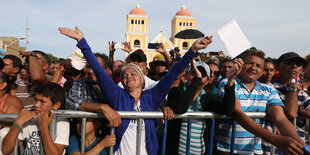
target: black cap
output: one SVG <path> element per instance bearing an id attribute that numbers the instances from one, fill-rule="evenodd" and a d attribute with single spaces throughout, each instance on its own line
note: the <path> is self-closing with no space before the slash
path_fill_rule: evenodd
<path id="1" fill-rule="evenodd" d="M 138 57 L 141 61 L 142 62 L 147 62 L 147 58 L 142 49 L 137 49 L 137 50 L 130 54 L 127 59 L 128 60 L 130 61 L 131 60 L 134 58 Z"/>
<path id="2" fill-rule="evenodd" d="M 297 53 L 293 52 L 287 52 L 289 53 L 282 54 L 276 61 L 277 64 L 282 63 L 280 62 L 290 60 L 294 59 L 297 60 L 303 64 L 305 64 L 305 62 L 306 62 L 304 58 L 300 57 Z"/>

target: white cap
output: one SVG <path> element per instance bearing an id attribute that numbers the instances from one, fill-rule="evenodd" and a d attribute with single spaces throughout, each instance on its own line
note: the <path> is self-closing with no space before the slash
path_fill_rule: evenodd
<path id="1" fill-rule="evenodd" d="M 80 49 L 78 47 L 72 54 L 72 55 L 68 58 L 72 60 L 71 61 L 72 67 L 73 67 L 78 70 L 82 70 L 86 64 L 86 61 Z"/>
<path id="2" fill-rule="evenodd" d="M 203 68 L 205 71 L 208 77 L 210 78 L 210 69 L 208 65 L 204 62 L 202 61 L 197 61 L 199 62 L 195 62 L 195 66 L 198 67 L 200 66 L 203 67 Z"/>

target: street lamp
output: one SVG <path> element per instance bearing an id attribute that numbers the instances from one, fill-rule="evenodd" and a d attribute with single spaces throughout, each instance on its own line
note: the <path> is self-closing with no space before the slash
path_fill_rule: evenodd
<path id="1" fill-rule="evenodd" d="M 12 42 L 11 43 L 7 45 L 5 43 L 4 50 L 7 51 L 7 48 L 16 42 L 20 40 L 25 40 L 27 38 L 18 38 Z"/>

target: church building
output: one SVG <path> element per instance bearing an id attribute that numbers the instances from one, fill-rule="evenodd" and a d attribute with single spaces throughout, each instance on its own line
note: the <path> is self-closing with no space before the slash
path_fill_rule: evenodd
<path id="1" fill-rule="evenodd" d="M 183 30 L 188 29 L 196 29 L 196 17 L 193 17 L 189 11 L 188 11 L 184 5 L 182 7 L 174 16 L 171 21 L 171 36 L 169 37 L 161 30 L 160 32 L 153 40 L 149 41 L 148 16 L 144 10 L 137 4 L 136 8 L 132 9 L 127 16 L 127 29 L 125 34 L 126 42 L 130 42 L 133 50 L 142 49 L 145 53 L 147 57 L 148 63 L 152 61 L 155 56 L 160 54 L 153 49 L 147 49 L 148 43 L 163 43 L 167 49 L 166 48 L 167 52 L 176 47 L 178 47 L 183 55 L 189 48 L 193 43 L 195 39 L 179 39 L 174 37 L 174 35 Z"/>

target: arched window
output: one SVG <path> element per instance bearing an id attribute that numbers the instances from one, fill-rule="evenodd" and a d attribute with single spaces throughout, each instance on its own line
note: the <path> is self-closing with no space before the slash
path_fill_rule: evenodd
<path id="1" fill-rule="evenodd" d="M 134 24 L 134 20 L 131 20 L 131 24 Z"/>
<path id="2" fill-rule="evenodd" d="M 189 26 L 189 23 L 187 21 L 186 26 Z"/>
<path id="3" fill-rule="evenodd" d="M 185 26 L 185 22 L 184 21 L 183 26 Z"/>
<path id="4" fill-rule="evenodd" d="M 144 20 L 143 21 L 142 19 L 141 24 L 144 24 Z"/>
<path id="5" fill-rule="evenodd" d="M 139 40 L 135 40 L 134 43 L 134 48 L 140 48 L 140 41 Z"/>
<path id="6" fill-rule="evenodd" d="M 190 26 L 192 26 L 192 23 L 190 23 Z"/>
<path id="7" fill-rule="evenodd" d="M 183 50 L 188 50 L 188 43 L 187 42 L 183 42 L 182 47 Z"/>
<path id="8" fill-rule="evenodd" d="M 138 20 L 138 24 L 140 24 L 140 20 Z"/>
<path id="9" fill-rule="evenodd" d="M 135 24 L 137 24 L 137 20 L 135 20 Z"/>
<path id="10" fill-rule="evenodd" d="M 180 21 L 179 26 L 182 26 L 182 23 Z"/>

